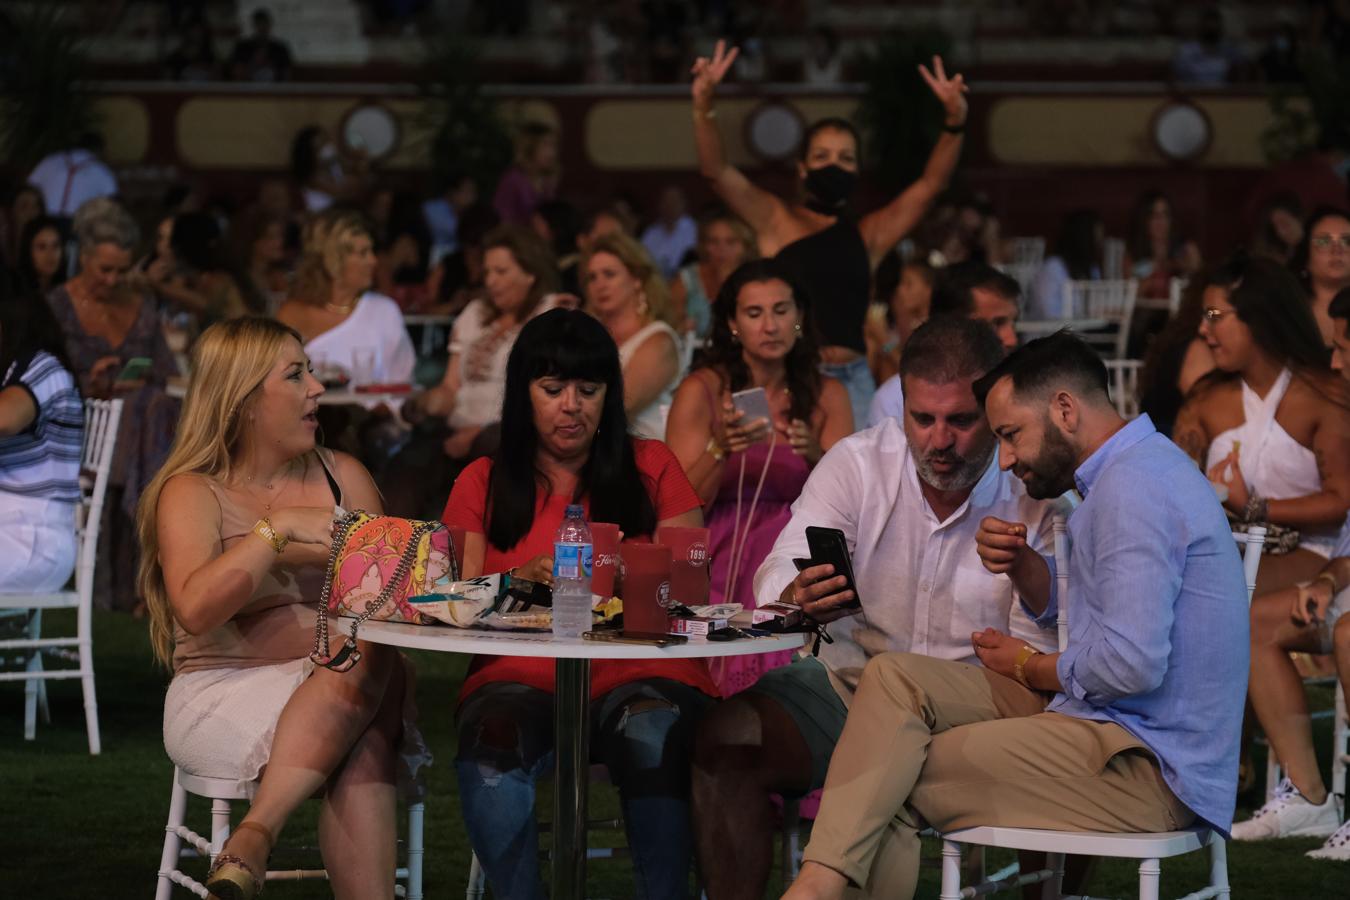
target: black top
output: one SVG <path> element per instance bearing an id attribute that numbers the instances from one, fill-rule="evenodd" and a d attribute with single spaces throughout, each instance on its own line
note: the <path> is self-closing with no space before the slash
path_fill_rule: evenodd
<path id="1" fill-rule="evenodd" d="M 800 239 L 783 248 L 775 258 L 806 290 L 814 321 L 824 346 L 843 346 L 865 355 L 864 325 L 869 304 L 871 275 L 869 255 L 856 222 L 850 218 L 842 216 L 825 229 Z"/>

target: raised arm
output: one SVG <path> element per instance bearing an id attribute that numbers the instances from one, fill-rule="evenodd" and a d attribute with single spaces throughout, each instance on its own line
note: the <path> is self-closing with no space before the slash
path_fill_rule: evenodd
<path id="1" fill-rule="evenodd" d="M 872 268 L 915 227 L 950 181 L 959 159 L 967 113 L 965 93 L 969 90 L 960 73 L 948 79 L 942 60 L 935 56 L 931 73 L 923 64 L 919 66 L 920 73 L 944 108 L 944 130 L 930 154 L 922 176 L 886 205 L 862 218 L 858 226 L 868 248 Z"/>
<path id="2" fill-rule="evenodd" d="M 727 50 L 724 41 L 719 40 L 711 57 L 698 57 L 692 68 L 693 80 L 691 86 L 694 135 L 701 173 L 717 195 L 759 234 L 769 231 L 775 219 L 786 212 L 784 204 L 776 196 L 752 184 L 744 174 L 728 163 L 715 119 L 714 93 L 738 55 L 738 47 Z"/>

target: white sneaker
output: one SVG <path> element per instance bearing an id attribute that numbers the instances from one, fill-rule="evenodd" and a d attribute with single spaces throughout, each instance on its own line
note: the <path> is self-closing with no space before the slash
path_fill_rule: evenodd
<path id="1" fill-rule="evenodd" d="M 1324 804 L 1314 805 L 1302 795 L 1289 779 L 1285 778 L 1277 786 L 1274 797 L 1264 805 L 1249 819 L 1232 825 L 1232 838 L 1238 841 L 1257 840 L 1281 837 L 1306 836 L 1326 837 L 1336 831 L 1340 823 L 1339 811 L 1335 796 L 1329 792 Z"/>
<path id="2" fill-rule="evenodd" d="M 1350 861 L 1350 821 L 1346 821 L 1334 832 L 1320 848 L 1307 852 L 1305 856 L 1316 859 L 1343 861 Z"/>

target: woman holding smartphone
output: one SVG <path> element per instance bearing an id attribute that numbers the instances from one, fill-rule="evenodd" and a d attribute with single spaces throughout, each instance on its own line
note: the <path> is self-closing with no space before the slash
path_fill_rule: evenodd
<path id="1" fill-rule="evenodd" d="M 807 297 L 776 261 L 761 260 L 743 264 L 728 277 L 714 302 L 711 344 L 698 366 L 678 388 L 669 416 L 667 441 L 703 501 L 710 534 L 712 602 L 737 602 L 754 608 L 752 577 L 790 516 L 790 505 L 799 495 L 812 467 L 831 446 L 854 430 L 848 392 L 841 383 L 820 373 L 820 356 L 813 335 Z M 724 697 L 751 686 L 761 672 L 787 661 L 787 653 L 720 659 L 712 672 Z"/>
<path id="2" fill-rule="evenodd" d="M 457 479 L 442 518 L 447 526 L 466 531 L 463 577 L 510 571 L 532 581 L 552 584 L 553 541 L 568 504 L 583 504 L 588 520 L 616 523 L 629 540 L 648 540 L 659 526 L 702 526 L 699 501 L 674 456 L 662 442 L 629 436 L 618 348 L 602 324 L 580 311 L 553 309 L 524 324 L 508 358 L 499 448 L 494 456 L 473 461 Z M 684 898 L 691 850 L 688 794 L 689 744 L 697 717 L 716 690 L 699 660 L 664 660 L 597 660 L 591 667 L 591 746 L 620 790 L 638 898 Z M 554 666 L 549 659 L 492 656 L 474 658 L 462 688 L 457 716 L 459 754 L 456 763 L 462 808 L 469 835 L 496 898 L 542 898 L 534 808 L 536 778 L 551 766 Z"/>
<path id="3" fill-rule="evenodd" d="M 104 508 L 106 519 L 100 531 L 98 578 L 95 594 L 102 605 L 123 611 L 144 609 L 134 589 L 137 549 L 132 525 L 136 501 L 167 454 L 176 427 L 179 404 L 163 392 L 167 379 L 178 374 L 177 363 L 163 336 L 159 307 L 153 295 L 128 277 L 140 235 L 133 218 L 112 199 L 98 198 L 82 205 L 73 219 L 73 231 L 78 241 L 79 273 L 47 294 L 48 303 L 65 337 L 66 350 L 83 397 L 98 399 L 121 397 L 125 402 L 113 459 L 109 491 Z"/>

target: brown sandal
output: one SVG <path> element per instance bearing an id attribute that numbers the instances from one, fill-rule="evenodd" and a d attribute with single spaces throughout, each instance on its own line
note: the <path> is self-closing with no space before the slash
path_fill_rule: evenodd
<path id="1" fill-rule="evenodd" d="M 239 856 L 222 852 L 216 858 L 209 872 L 205 886 L 210 895 L 218 900 L 254 900 L 262 891 L 266 873 L 260 873 Z M 262 836 L 269 853 L 274 842 L 273 836 L 267 828 L 254 822 L 244 820 L 235 830 L 235 834 L 243 830 L 253 830 Z"/>

